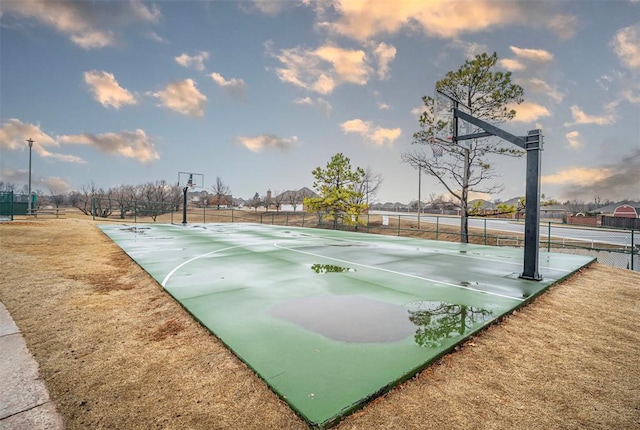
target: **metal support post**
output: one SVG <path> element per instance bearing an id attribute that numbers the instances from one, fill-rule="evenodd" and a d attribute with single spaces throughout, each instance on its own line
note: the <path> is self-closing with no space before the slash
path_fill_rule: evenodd
<path id="1" fill-rule="evenodd" d="M 527 152 L 526 187 L 525 227 L 524 244 L 524 270 L 520 277 L 524 279 L 534 280 L 538 281 L 542 279 L 538 272 L 539 264 L 539 241 L 540 219 L 540 189 L 541 151 L 543 145 L 541 131 L 538 129 L 529 131 L 526 137 L 526 144 L 525 148 Z"/>
<path id="2" fill-rule="evenodd" d="M 183 190 L 183 217 L 182 224 L 185 225 L 187 224 L 187 194 L 189 187 L 184 187 Z"/>
<path id="3" fill-rule="evenodd" d="M 28 209 L 27 214 L 30 215 L 32 214 L 32 198 L 31 194 L 32 192 L 31 187 L 32 155 L 32 147 L 34 142 L 30 137 L 27 141 L 29 148 L 29 166 L 28 189 Z"/>

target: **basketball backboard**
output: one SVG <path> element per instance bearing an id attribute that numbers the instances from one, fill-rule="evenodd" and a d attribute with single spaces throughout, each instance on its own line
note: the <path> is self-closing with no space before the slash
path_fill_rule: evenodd
<path id="1" fill-rule="evenodd" d="M 471 114 L 471 109 L 453 98 L 435 89 L 434 94 L 434 110 L 435 128 L 434 137 L 437 142 L 448 145 L 453 144 L 454 128 L 454 107 L 461 111 Z M 473 130 L 473 125 L 461 119 L 458 119 L 458 125 L 457 136 L 461 136 L 471 134 Z M 457 144 L 468 145 L 468 143 L 461 141 Z"/>
<path id="2" fill-rule="evenodd" d="M 192 191 L 196 188 L 204 188 L 204 175 L 200 173 L 184 172 L 178 172 L 178 186 L 184 188 L 189 187 Z"/>

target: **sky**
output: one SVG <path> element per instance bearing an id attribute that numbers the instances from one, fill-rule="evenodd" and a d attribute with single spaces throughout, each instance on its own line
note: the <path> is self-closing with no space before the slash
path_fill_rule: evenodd
<path id="1" fill-rule="evenodd" d="M 219 176 L 237 198 L 313 186 L 312 170 L 327 163 L 338 151 L 350 158 L 352 167 L 369 168 L 384 178 L 375 201 L 408 202 L 418 198 L 418 171 L 401 162 L 401 154 L 419 147 L 413 143 L 424 95 L 433 95 L 434 83 L 479 54 L 496 52 L 499 58 L 495 71 L 512 72 L 512 80 L 524 88 L 524 103 L 515 106 L 517 117 L 500 127 L 519 136 L 539 127 L 544 134 L 542 193 L 557 200 L 640 199 L 640 0 L 569 1 L 424 0 L 156 1 L 86 1 L 2 0 L 0 7 L 0 180 L 21 186 L 28 181 L 29 148 L 25 140 L 33 138 L 32 187 L 46 194 L 77 190 L 92 183 L 103 188 L 161 180 L 177 183 L 179 171 L 204 174 L 203 189 L 210 189 Z M 503 185 L 500 193 L 474 196 L 496 201 L 525 195 L 525 158 L 497 157 L 491 160 L 499 177 L 489 184 Z M 421 198 L 446 193 L 434 177 L 421 176 Z"/>

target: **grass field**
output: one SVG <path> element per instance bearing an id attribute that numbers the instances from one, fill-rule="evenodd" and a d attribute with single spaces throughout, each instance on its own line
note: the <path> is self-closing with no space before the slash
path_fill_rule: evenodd
<path id="1" fill-rule="evenodd" d="M 40 366 L 40 372 L 69 429 L 103 428 L 236 429 L 299 429 L 308 426 L 249 369 L 193 318 L 149 276 L 85 217 L 76 218 L 69 215 L 65 218 L 0 224 L 2 270 L 0 274 L 0 300 L 7 306 Z M 511 429 L 516 428 L 640 428 L 640 372 L 636 363 L 640 352 L 640 274 L 595 264 L 560 284 L 464 344 L 420 373 L 338 424 L 338 429 L 436 428 L 440 429 L 479 428 Z"/>

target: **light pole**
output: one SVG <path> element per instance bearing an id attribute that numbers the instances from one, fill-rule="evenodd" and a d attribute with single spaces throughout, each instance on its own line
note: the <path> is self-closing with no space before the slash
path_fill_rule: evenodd
<path id="1" fill-rule="evenodd" d="M 421 165 L 419 165 L 419 172 L 418 191 L 418 222 L 417 220 L 418 225 L 417 226 L 418 230 L 420 229 L 420 225 L 421 209 L 422 211 L 421 204 Z"/>
<path id="2" fill-rule="evenodd" d="M 29 146 L 29 169 L 28 190 L 28 215 L 31 215 L 32 211 L 32 207 L 31 186 L 31 175 L 32 153 L 32 148 L 34 141 L 30 138 L 26 140 Z"/>

